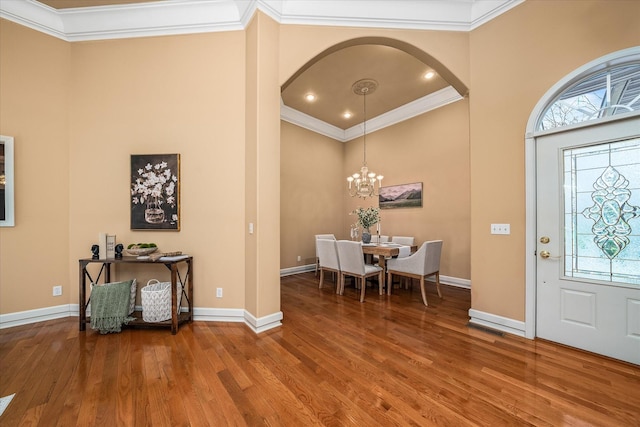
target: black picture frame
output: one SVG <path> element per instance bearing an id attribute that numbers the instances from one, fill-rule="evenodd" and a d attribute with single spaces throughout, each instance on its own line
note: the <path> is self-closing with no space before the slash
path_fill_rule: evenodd
<path id="1" fill-rule="evenodd" d="M 180 154 L 133 154 L 131 158 L 130 186 L 131 230 L 163 230 L 180 231 Z"/>
<path id="2" fill-rule="evenodd" d="M 14 138 L 9 136 L 4 136 L 0 135 L 0 227 L 11 227 L 15 226 L 14 197 L 14 192 L 15 188 L 14 181 Z"/>

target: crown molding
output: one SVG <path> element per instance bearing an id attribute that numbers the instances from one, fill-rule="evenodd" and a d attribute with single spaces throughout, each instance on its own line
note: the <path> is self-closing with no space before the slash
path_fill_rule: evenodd
<path id="1" fill-rule="evenodd" d="M 70 42 L 81 41 L 154 36 L 241 30 L 247 27 L 257 8 L 281 24 L 314 25 L 426 30 L 470 31 L 518 5 L 525 0 L 400 0 L 367 2 L 367 7 L 363 8 L 363 1 L 353 0 L 169 0 L 132 4 L 62 9 L 55 9 L 33 0 L 0 1 L 0 17 Z"/>
<path id="2" fill-rule="evenodd" d="M 343 142 L 347 141 L 344 130 L 308 115 L 292 108 L 284 104 L 281 99 L 280 118 L 283 120 L 316 133 L 320 134 L 339 141 Z"/>
<path id="3" fill-rule="evenodd" d="M 453 87 L 449 86 L 438 91 L 371 119 L 367 120 L 367 134 L 396 124 L 459 100 L 464 99 Z M 346 142 L 363 135 L 364 129 L 363 123 L 355 125 L 345 130 L 339 128 L 289 107 L 281 102 L 281 119 L 293 124 L 341 142 Z"/>

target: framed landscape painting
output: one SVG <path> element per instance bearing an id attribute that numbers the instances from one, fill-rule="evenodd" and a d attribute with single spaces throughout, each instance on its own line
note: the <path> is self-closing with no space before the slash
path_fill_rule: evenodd
<path id="1" fill-rule="evenodd" d="M 130 186 L 131 208 L 131 230 L 169 230 L 180 231 L 180 154 L 150 154 L 148 155 L 131 155 L 131 173 Z"/>
<path id="2" fill-rule="evenodd" d="M 422 207 L 422 183 L 417 183 L 405 184 L 380 188 L 379 195 L 379 207 L 382 209 L 408 208 L 413 207 Z"/>

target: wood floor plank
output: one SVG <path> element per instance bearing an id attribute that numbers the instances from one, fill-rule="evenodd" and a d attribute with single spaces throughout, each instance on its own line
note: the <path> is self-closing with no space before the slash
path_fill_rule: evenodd
<path id="1" fill-rule="evenodd" d="M 0 426 L 197 426 L 563 426 L 638 427 L 640 416 L 640 367 L 542 340 L 535 340 L 469 327 L 470 291 L 443 285 L 443 299 L 438 298 L 432 283 L 427 286 L 429 307 L 423 306 L 418 286 L 395 289 L 391 297 L 368 290 L 365 303 L 360 303 L 352 283 L 341 297 L 329 286 L 318 289 L 314 273 L 303 273 L 281 279 L 282 326 L 258 335 L 241 323 L 194 322 L 182 326 L 176 336 L 165 330 L 124 330 L 118 334 L 101 335 L 91 330 L 79 332 L 76 317 L 0 330 L 0 396 L 17 393 L 0 420 Z"/>

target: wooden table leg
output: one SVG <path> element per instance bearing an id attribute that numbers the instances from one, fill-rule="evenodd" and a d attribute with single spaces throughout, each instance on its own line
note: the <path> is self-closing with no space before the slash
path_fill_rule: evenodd
<path id="1" fill-rule="evenodd" d="M 79 331 L 86 331 L 86 268 L 86 263 L 80 260 L 79 267 Z"/>
<path id="2" fill-rule="evenodd" d="M 178 324 L 177 301 L 178 297 L 177 288 L 177 264 L 173 263 L 171 266 L 171 314 L 171 331 L 172 335 L 176 335 L 178 328 Z"/>

